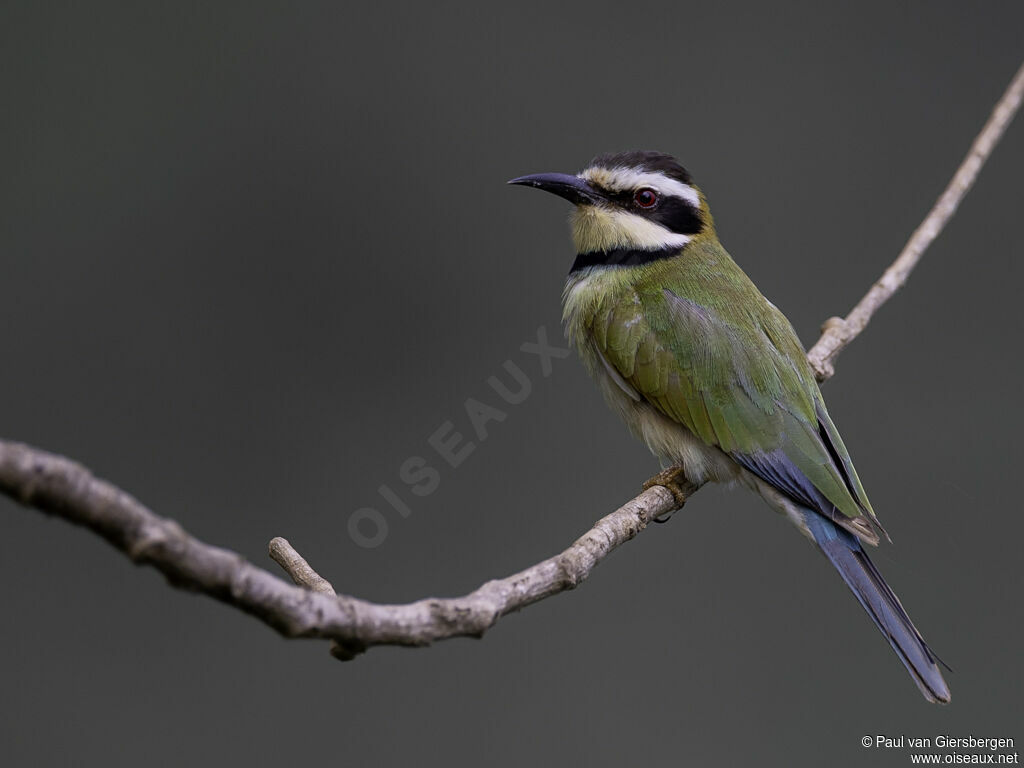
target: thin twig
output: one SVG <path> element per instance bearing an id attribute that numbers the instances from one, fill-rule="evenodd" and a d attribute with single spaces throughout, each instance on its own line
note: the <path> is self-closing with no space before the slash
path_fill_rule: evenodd
<path id="1" fill-rule="evenodd" d="M 270 557 L 281 566 L 296 584 L 323 594 L 336 595 L 336 592 L 331 583 L 314 571 L 308 563 L 291 545 L 284 537 L 276 537 L 270 541 L 268 549 Z"/>
<path id="2" fill-rule="evenodd" d="M 839 352 L 863 331 L 876 311 L 903 285 L 927 248 L 943 229 L 976 179 L 981 169 L 1019 108 L 1024 96 L 1024 65 L 1022 65 L 994 109 L 989 119 L 945 190 L 922 223 L 914 232 L 897 258 L 845 318 L 832 317 L 822 326 L 823 334 L 808 354 L 808 359 L 819 381 L 824 381 L 834 375 L 834 361 Z"/>
<path id="3" fill-rule="evenodd" d="M 281 566 L 297 585 L 325 595 L 335 596 L 336 592 L 331 583 L 317 573 L 284 537 L 275 537 L 270 541 L 268 549 L 270 557 Z M 358 646 L 353 646 L 333 638 L 330 643 L 330 654 L 340 660 L 351 660 L 362 649 Z"/>
<path id="4" fill-rule="evenodd" d="M 121 489 L 94 476 L 74 461 L 21 444 L 0 440 L 0 491 L 23 504 L 83 526 L 99 534 L 134 561 L 154 566 L 175 586 L 202 592 L 255 616 L 288 637 L 331 638 L 333 654 L 345 660 L 375 644 L 418 646 L 457 636 L 480 636 L 504 615 L 574 587 L 586 579 L 597 564 L 653 521 L 682 506 L 667 488 L 655 485 L 601 520 L 563 552 L 514 575 L 486 583 L 468 595 L 457 598 L 429 598 L 405 605 L 382 605 L 335 593 L 331 584 L 316 573 L 285 539 L 275 538 L 270 544 L 271 555 L 295 581 L 296 587 L 247 562 L 239 554 L 198 541 L 171 519 L 159 517 Z M 821 381 L 834 375 L 833 359 L 866 325 L 875 311 L 904 283 L 923 252 L 948 221 L 1020 105 L 1024 91 L 1024 70 L 1022 66 L 945 192 L 893 264 L 845 319 L 831 318 L 808 357 Z M 690 485 L 685 496 L 698 490 Z"/>

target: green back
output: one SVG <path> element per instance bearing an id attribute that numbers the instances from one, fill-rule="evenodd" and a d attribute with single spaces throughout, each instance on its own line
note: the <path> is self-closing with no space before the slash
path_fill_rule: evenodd
<path id="1" fill-rule="evenodd" d="M 866 515 L 873 520 L 873 512 L 847 452 L 828 413 L 798 337 L 785 316 L 761 294 L 714 237 L 696 239 L 679 256 L 632 268 L 616 290 L 605 293 L 587 314 L 589 335 L 605 358 L 638 393 L 664 415 L 681 423 L 708 445 L 718 446 L 742 465 L 793 498 L 834 518 L 836 510 L 848 519 Z"/>

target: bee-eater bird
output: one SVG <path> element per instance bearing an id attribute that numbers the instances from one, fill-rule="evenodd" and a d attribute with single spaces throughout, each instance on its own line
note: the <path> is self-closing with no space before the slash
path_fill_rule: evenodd
<path id="1" fill-rule="evenodd" d="M 656 478 L 681 498 L 678 476 L 698 487 L 706 481 L 739 482 L 754 490 L 820 548 L 895 651 L 928 701 L 946 703 L 951 699 L 936 658 L 861 545 L 877 545 L 884 530 L 878 522 L 846 448 L 829 415 L 801 343 L 787 318 L 761 293 L 720 244 L 705 197 L 675 158 L 657 152 L 629 152 L 598 157 L 578 175 L 550 173 L 518 177 L 508 183 L 535 187 L 561 196 L 576 205 L 570 220 L 577 254 L 563 293 L 563 314 L 568 336 L 611 407 L 669 468 Z"/>

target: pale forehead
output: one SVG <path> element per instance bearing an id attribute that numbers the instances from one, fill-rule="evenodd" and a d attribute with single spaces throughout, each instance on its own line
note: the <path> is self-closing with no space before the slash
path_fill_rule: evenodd
<path id="1" fill-rule="evenodd" d="M 578 176 L 610 192 L 618 192 L 646 187 L 652 188 L 663 195 L 675 196 L 687 201 L 694 207 L 700 207 L 699 196 L 694 188 L 675 179 L 670 178 L 659 172 L 653 172 L 638 168 L 621 167 L 609 168 L 593 166 L 581 172 Z"/>

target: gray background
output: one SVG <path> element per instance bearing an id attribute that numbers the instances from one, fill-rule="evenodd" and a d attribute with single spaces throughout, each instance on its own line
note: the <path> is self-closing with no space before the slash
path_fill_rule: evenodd
<path id="1" fill-rule="evenodd" d="M 559 341 L 560 289 L 571 259 L 563 201 L 503 184 L 515 174 L 578 170 L 594 153 L 652 147 L 677 155 L 707 192 L 726 247 L 810 343 L 825 317 L 846 311 L 891 260 L 939 193 L 1021 60 L 1021 3 L 818 4 L 618 3 L 394 6 L 245 3 L 4 4 L 0 21 L 0 230 L 1 434 L 75 457 L 203 538 L 268 566 L 266 541 L 284 534 L 342 591 L 383 602 L 461 593 L 551 555 L 634 492 L 657 464 L 614 418 L 574 358 L 556 361 L 549 379 L 519 347 L 543 325 Z M 376 649 L 348 665 L 331 660 L 323 643 L 286 641 L 238 611 L 167 587 L 155 572 L 136 568 L 95 536 L 0 499 L 3 529 L 2 742 L 6 765 L 268 764 L 284 759 L 352 764 L 440 764 L 909 765 L 908 750 L 864 750 L 863 734 L 1013 736 L 1022 744 L 1019 435 L 1022 121 L 1017 123 L 909 285 L 842 358 L 825 395 L 893 541 L 874 558 L 932 645 L 953 666 L 951 707 L 927 706 L 890 650 L 818 553 L 754 497 L 709 487 L 678 516 L 616 552 L 582 588 L 505 619 L 482 641 L 454 640 L 426 650 Z M 509 358 L 530 375 L 534 391 L 478 442 L 462 408 L 467 397 L 500 404 L 484 382 Z M 426 439 L 446 419 L 478 447 L 458 469 L 443 466 Z M 358 548 L 346 529 L 352 511 L 375 506 L 390 524 L 381 547 Z M 416 499 L 400 483 L 398 465 L 419 454 L 441 470 L 436 493 Z M 380 483 L 401 491 L 413 513 L 403 519 L 377 495 Z"/>

